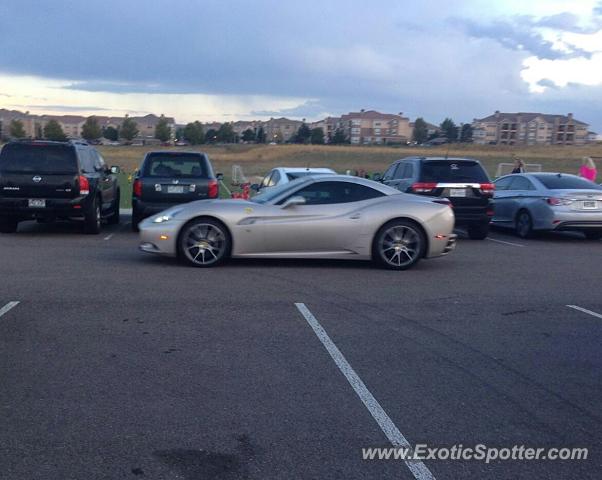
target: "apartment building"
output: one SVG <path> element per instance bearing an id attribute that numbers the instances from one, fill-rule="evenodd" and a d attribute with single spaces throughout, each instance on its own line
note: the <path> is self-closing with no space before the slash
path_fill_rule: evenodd
<path id="1" fill-rule="evenodd" d="M 296 134 L 303 122 L 301 121 L 293 120 L 282 117 L 276 119 L 272 118 L 268 121 L 262 122 L 267 141 L 270 142 L 282 143 L 290 141 Z"/>
<path id="2" fill-rule="evenodd" d="M 473 142 L 479 144 L 535 145 L 583 145 L 589 142 L 588 129 L 589 125 L 574 118 L 572 112 L 565 115 L 559 115 L 521 112 L 517 113 L 504 113 L 497 111 L 491 116 L 473 120 Z"/>
<path id="3" fill-rule="evenodd" d="M 368 111 L 362 110 L 359 112 L 351 112 L 341 116 L 341 124 L 351 144 L 361 145 L 378 144 L 401 144 L 411 140 L 412 134 L 409 119 L 399 114 L 386 114 L 371 110 Z"/>
<path id="4" fill-rule="evenodd" d="M 1 134 L 3 138 L 8 138 L 10 135 L 10 125 L 13 120 L 18 120 L 22 122 L 26 136 L 32 138 L 36 137 L 36 117 L 26 112 L 24 113 L 16 110 L 0 109 L 0 122 L 2 125 L 2 130 Z"/>

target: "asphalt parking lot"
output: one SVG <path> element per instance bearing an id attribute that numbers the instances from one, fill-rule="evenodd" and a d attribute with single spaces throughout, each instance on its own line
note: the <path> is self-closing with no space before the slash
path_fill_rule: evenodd
<path id="1" fill-rule="evenodd" d="M 137 240 L 124 219 L 122 225 L 105 228 L 100 236 L 84 236 L 75 224 L 24 224 L 16 235 L 0 235 L 1 286 L 0 291 L 0 477 L 8 479 L 386 479 L 599 479 L 602 466 L 602 305 L 602 243 L 567 234 L 525 240 L 497 231 L 486 241 L 460 240 L 457 250 L 446 257 L 422 262 L 407 273 L 379 270 L 366 263 L 327 261 L 233 261 L 220 268 L 201 270 L 137 252 Z M 398 433 L 411 444 L 487 446 L 588 447 L 587 461 L 424 461 L 424 471 L 396 460 L 363 460 L 361 448 L 389 446 Z"/>

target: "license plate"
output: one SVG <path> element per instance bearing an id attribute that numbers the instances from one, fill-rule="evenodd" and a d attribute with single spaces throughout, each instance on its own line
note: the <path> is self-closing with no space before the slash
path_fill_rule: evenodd
<path id="1" fill-rule="evenodd" d="M 167 192 L 170 193 L 174 193 L 179 194 L 184 192 L 184 187 L 180 185 L 179 186 L 169 185 L 171 186 L 167 186 Z"/>
<path id="2" fill-rule="evenodd" d="M 598 207 L 598 202 L 596 201 L 583 201 L 583 203 L 582 205 L 583 209 L 597 209 Z"/>
<path id="3" fill-rule="evenodd" d="M 450 190 L 450 197 L 466 197 L 466 189 L 462 189 L 452 188 Z"/>
<path id="4" fill-rule="evenodd" d="M 28 204 L 30 208 L 45 208 L 46 204 L 46 203 L 45 199 L 29 199 Z"/>

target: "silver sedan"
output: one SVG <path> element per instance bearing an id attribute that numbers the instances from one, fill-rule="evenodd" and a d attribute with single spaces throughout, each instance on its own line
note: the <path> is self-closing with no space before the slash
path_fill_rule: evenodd
<path id="1" fill-rule="evenodd" d="M 519 236 L 525 238 L 531 237 L 536 231 L 563 231 L 570 230 L 583 232 L 589 239 L 598 239 L 602 237 L 602 188 L 590 181 L 574 175 L 557 173 L 527 173 L 506 175 L 495 181 L 494 209 L 493 224 L 514 229 Z"/>
<path id="2" fill-rule="evenodd" d="M 274 188 L 249 200 L 228 199 L 198 201 L 173 207 L 140 223 L 140 250 L 147 252 L 179 257 L 194 267 L 207 267 L 217 265 L 229 257 L 278 258 L 324 258 L 374 260 L 386 268 L 402 270 L 409 268 L 421 259 L 443 255 L 454 249 L 456 237 L 453 233 L 454 219 L 453 210 L 445 199 L 433 199 L 402 193 L 395 189 L 370 180 L 346 176 L 308 176 Z"/>

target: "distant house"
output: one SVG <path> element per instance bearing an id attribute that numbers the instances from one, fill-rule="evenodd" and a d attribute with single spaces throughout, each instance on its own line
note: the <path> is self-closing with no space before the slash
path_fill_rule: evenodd
<path id="1" fill-rule="evenodd" d="M 271 118 L 270 120 L 263 122 L 263 126 L 267 141 L 270 142 L 282 143 L 291 141 L 296 134 L 303 122 L 301 121 L 288 119 L 284 117 L 274 119 L 276 118 Z"/>
<path id="2" fill-rule="evenodd" d="M 2 125 L 2 138 L 6 139 L 10 137 L 10 125 L 13 120 L 17 120 L 22 121 L 26 137 L 35 138 L 36 136 L 36 116 L 31 115 L 27 112 L 25 113 L 15 110 L 0 109 L 0 122 Z"/>
<path id="3" fill-rule="evenodd" d="M 494 114 L 480 119 L 474 119 L 472 124 L 473 130 L 473 142 L 479 144 L 535 145 L 582 145 L 588 143 L 589 139 L 588 130 L 589 125 L 574 118 L 572 113 L 565 115 L 559 115 L 521 112 L 517 113 L 503 113 L 497 110 Z"/>
<path id="4" fill-rule="evenodd" d="M 402 116 L 402 114 L 388 114 L 382 113 L 372 110 L 358 112 L 351 112 L 341 116 L 341 124 L 351 144 L 359 145 L 382 144 L 396 144 L 405 143 L 411 140 L 412 134 L 412 129 L 408 118 Z"/>

